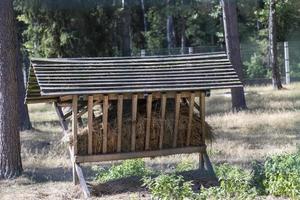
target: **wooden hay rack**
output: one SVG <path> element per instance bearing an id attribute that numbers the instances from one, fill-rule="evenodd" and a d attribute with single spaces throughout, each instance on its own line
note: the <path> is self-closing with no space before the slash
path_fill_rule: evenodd
<path id="1" fill-rule="evenodd" d="M 82 163 L 107 161 L 149 157 L 164 156 L 175 154 L 199 153 L 199 166 L 201 171 L 206 174 L 215 175 L 206 152 L 205 135 L 207 127 L 205 123 L 205 98 L 211 89 L 223 89 L 243 86 L 224 51 L 215 53 L 182 55 L 170 56 L 128 57 L 96 58 L 57 58 L 45 59 L 35 58 L 31 60 L 31 65 L 26 98 L 26 103 L 53 102 L 65 135 L 72 133 L 72 142 L 69 147 L 73 170 L 73 180 L 75 184 L 79 183 L 86 197 L 90 195 L 80 165 Z M 80 119 L 87 112 L 87 138 L 86 153 L 78 152 Z M 101 116 L 101 138 L 97 140 L 93 134 L 95 121 L 94 106 L 100 106 Z M 145 115 L 145 122 L 142 127 L 143 131 L 142 145 L 137 145 L 137 133 L 138 113 L 141 109 Z M 122 129 L 125 111 L 130 114 L 130 139 L 124 142 Z M 174 113 L 170 132 L 166 142 L 166 111 L 171 108 Z M 187 110 L 187 122 L 183 129 L 179 127 L 181 120 L 181 109 L 184 105 Z M 154 132 L 152 124 L 154 114 L 157 114 L 158 123 L 155 142 L 150 142 Z M 115 127 L 116 133 L 111 143 L 109 143 L 111 136 L 110 128 L 112 112 L 114 113 Z M 195 123 L 200 127 L 200 136 L 196 144 L 192 136 Z M 95 151 L 93 145 L 96 139 L 101 147 L 99 151 Z M 194 121 L 195 109 L 199 114 L 199 122 Z M 69 129 L 67 121 L 71 117 L 71 129 Z M 154 105 L 159 105 L 158 112 L 154 110 Z M 129 147 L 124 150 L 124 144 Z M 70 108 L 64 112 L 63 108 Z M 113 145 L 112 150 L 107 147 Z"/>

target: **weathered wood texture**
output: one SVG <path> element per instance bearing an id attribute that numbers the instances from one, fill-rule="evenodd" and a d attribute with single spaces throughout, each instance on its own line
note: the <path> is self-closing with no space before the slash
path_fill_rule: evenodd
<path id="1" fill-rule="evenodd" d="M 158 150 L 147 151 L 133 152 L 123 153 L 103 154 L 95 155 L 79 156 L 75 156 L 75 158 L 76 162 L 80 163 L 91 162 L 100 162 L 105 161 L 122 160 L 127 159 L 142 158 L 151 157 L 164 156 L 176 154 L 187 154 L 191 153 L 204 152 L 206 148 L 206 146 L 200 146 L 196 147 L 193 147 L 177 148 Z"/>
<path id="2" fill-rule="evenodd" d="M 238 87 L 242 86 L 237 75 L 224 52 L 211 54 L 196 54 L 173 56 L 141 57 L 137 58 L 102 58 L 80 59 L 32 59 L 32 63 L 30 71 L 30 76 L 27 89 L 27 102 L 32 102 L 44 98 L 55 101 L 60 96 L 78 94 L 107 94 L 130 93 L 147 93 L 160 92 L 201 90 L 225 88 Z"/>

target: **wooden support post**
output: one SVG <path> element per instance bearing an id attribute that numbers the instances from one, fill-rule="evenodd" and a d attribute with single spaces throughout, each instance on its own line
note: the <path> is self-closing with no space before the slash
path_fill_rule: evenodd
<path id="1" fill-rule="evenodd" d="M 136 141 L 136 130 L 137 118 L 136 120 L 137 116 L 137 111 L 138 95 L 136 94 L 135 93 L 132 97 L 132 127 L 131 144 L 131 151 L 135 151 Z"/>
<path id="2" fill-rule="evenodd" d="M 207 152 L 204 152 L 203 155 L 203 160 L 206 170 L 207 175 L 210 177 L 216 177 L 216 175 L 213 168 L 212 164 L 208 156 Z"/>
<path id="3" fill-rule="evenodd" d="M 76 95 L 73 96 L 72 105 L 72 126 L 73 144 L 73 151 L 71 157 L 75 157 L 77 154 L 77 139 L 78 123 L 77 119 L 78 105 L 78 96 Z M 78 184 L 78 178 L 76 173 L 75 164 L 77 163 L 73 162 L 72 166 L 73 174 L 73 182 L 75 185 Z"/>
<path id="4" fill-rule="evenodd" d="M 199 99 L 200 105 L 201 110 L 200 111 L 201 130 L 202 132 L 201 136 L 202 144 L 205 144 L 206 133 L 205 120 L 205 94 L 206 93 L 202 92 L 201 91 Z"/>
<path id="5" fill-rule="evenodd" d="M 88 99 L 88 154 L 92 154 L 93 153 L 92 151 L 93 135 L 93 96 L 89 96 Z"/>
<path id="6" fill-rule="evenodd" d="M 121 143 L 122 133 L 122 124 L 123 108 L 123 95 L 119 95 L 118 97 L 118 101 L 117 116 L 117 128 L 118 126 L 117 131 L 118 131 L 117 135 L 118 133 L 117 140 L 117 152 L 121 152 L 121 148 L 122 142 Z"/>
<path id="7" fill-rule="evenodd" d="M 175 115 L 174 128 L 173 143 L 173 147 L 174 149 L 177 145 L 177 143 L 178 129 L 179 123 L 180 107 L 181 95 L 180 93 L 177 93 L 175 99 Z"/>
<path id="8" fill-rule="evenodd" d="M 108 123 L 108 105 L 109 107 L 108 102 L 108 95 L 105 95 L 103 101 L 103 109 L 102 107 L 103 111 L 103 153 L 107 153 L 107 139 Z"/>
<path id="9" fill-rule="evenodd" d="M 80 185 L 81 188 L 85 197 L 85 198 L 89 198 L 90 196 L 90 192 L 87 185 L 85 180 L 84 177 L 82 170 L 80 166 L 80 165 L 75 163 L 75 167 L 76 173 L 78 177 Z"/>
<path id="10" fill-rule="evenodd" d="M 166 100 L 167 102 L 166 94 L 162 94 L 161 101 L 161 124 L 160 131 L 159 144 L 159 148 L 162 149 L 163 147 L 163 139 L 165 128 L 165 121 L 166 105 Z"/>
<path id="11" fill-rule="evenodd" d="M 194 110 L 194 104 L 195 94 L 193 93 L 192 92 L 190 97 L 189 104 L 189 117 L 188 121 L 187 134 L 186 146 L 189 146 L 190 144 L 191 133 L 192 127 L 193 118 Z"/>
<path id="12" fill-rule="evenodd" d="M 57 102 L 55 102 L 54 105 L 56 112 L 59 118 L 59 123 L 60 121 L 61 127 L 62 127 L 64 131 L 67 131 L 68 130 L 68 126 L 66 122 L 64 114 L 61 108 L 61 107 L 58 106 Z"/>
<path id="13" fill-rule="evenodd" d="M 149 149 L 150 145 L 149 147 L 150 139 L 150 132 L 151 120 L 152 104 L 152 94 L 149 94 L 147 97 L 147 115 L 146 128 L 145 145 L 145 150 L 149 150 L 150 148 Z"/>
<path id="14" fill-rule="evenodd" d="M 199 169 L 202 173 L 205 169 L 204 168 L 204 163 L 203 152 L 200 152 L 199 155 Z"/>

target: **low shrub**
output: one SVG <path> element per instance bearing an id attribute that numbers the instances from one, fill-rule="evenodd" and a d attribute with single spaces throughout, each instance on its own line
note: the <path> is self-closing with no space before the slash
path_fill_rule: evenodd
<path id="1" fill-rule="evenodd" d="M 193 193 L 192 188 L 192 183 L 190 182 L 185 182 L 182 176 L 178 176 L 174 174 L 169 175 L 165 174 L 163 174 L 156 177 L 157 178 L 146 177 L 143 179 L 144 183 L 144 187 L 145 185 L 149 190 L 151 194 L 154 198 L 157 198 L 163 200 L 178 200 L 189 199 L 193 198 L 194 200 L 195 193 Z"/>
<path id="2" fill-rule="evenodd" d="M 242 199 L 240 200 L 247 199 L 255 199 L 257 195 L 256 189 L 251 185 L 252 175 L 248 171 L 240 169 L 241 168 L 231 166 L 227 164 L 223 164 L 215 167 L 216 173 L 219 179 L 220 185 L 219 187 L 202 188 L 198 197 L 199 200 L 212 199 Z"/>
<path id="3" fill-rule="evenodd" d="M 192 162 L 184 161 L 179 163 L 178 163 L 175 169 L 176 172 L 180 172 L 187 171 L 195 169 L 195 164 Z"/>
<path id="4" fill-rule="evenodd" d="M 273 195 L 278 196 L 284 196 L 289 197 L 293 199 L 300 199 L 300 153 L 295 153 L 297 154 L 275 156 L 268 158 L 264 164 L 264 173 L 265 179 L 263 182 L 266 192 Z"/>
<path id="5" fill-rule="evenodd" d="M 150 171 L 146 169 L 145 162 L 141 159 L 135 159 L 131 160 L 126 160 L 122 162 L 122 163 L 118 165 L 114 165 L 110 168 L 108 169 L 104 169 L 98 168 L 94 169 L 96 172 L 96 177 L 95 179 L 100 182 L 106 182 L 110 180 L 118 179 L 133 176 L 144 176 L 151 173 L 150 172 Z"/>

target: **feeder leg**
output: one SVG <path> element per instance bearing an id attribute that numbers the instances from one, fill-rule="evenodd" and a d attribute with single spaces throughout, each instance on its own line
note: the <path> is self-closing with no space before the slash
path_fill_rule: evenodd
<path id="1" fill-rule="evenodd" d="M 199 153 L 199 169 L 202 173 L 205 169 L 204 168 L 204 162 L 203 153 L 201 153 L 203 152 Z"/>
<path id="2" fill-rule="evenodd" d="M 73 179 L 73 183 L 74 185 L 78 185 L 79 184 L 79 180 L 76 172 L 76 167 L 74 162 L 72 166 Z"/>
<path id="3" fill-rule="evenodd" d="M 206 171 L 208 176 L 211 177 L 216 177 L 216 175 L 213 168 L 212 164 L 207 154 L 207 153 L 206 151 L 203 155 L 203 158 Z"/>

